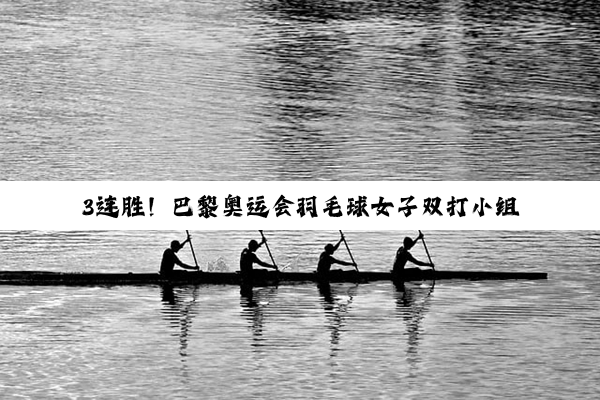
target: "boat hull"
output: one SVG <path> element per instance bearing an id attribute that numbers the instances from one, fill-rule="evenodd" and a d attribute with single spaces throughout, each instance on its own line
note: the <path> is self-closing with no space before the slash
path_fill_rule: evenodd
<path id="1" fill-rule="evenodd" d="M 156 273 L 68 273 L 41 271 L 6 271 L 0 273 L 0 285 L 119 285 L 174 284 L 178 285 L 193 284 L 224 284 L 237 285 L 245 283 L 238 272 L 198 272 L 176 271 L 167 278 Z M 500 280 L 523 279 L 532 280 L 547 279 L 547 273 L 529 272 L 454 271 L 441 271 L 423 270 L 416 268 L 405 269 L 402 280 L 406 281 L 459 279 L 466 280 Z M 272 284 L 302 282 L 317 282 L 325 280 L 314 272 L 281 272 L 261 270 L 256 270 L 252 284 Z M 395 280 L 393 275 L 389 272 L 364 272 L 335 270 L 330 272 L 326 280 L 330 282 L 353 282 L 390 281 Z"/>

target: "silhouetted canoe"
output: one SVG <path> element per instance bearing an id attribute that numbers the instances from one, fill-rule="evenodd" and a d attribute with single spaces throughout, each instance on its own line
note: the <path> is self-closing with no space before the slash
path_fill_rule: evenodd
<path id="1" fill-rule="evenodd" d="M 198 272 L 176 271 L 167 278 L 156 273 L 67 273 L 40 271 L 6 271 L 0 273 L 0 284 L 5 285 L 134 285 L 170 283 L 179 285 L 186 284 L 232 284 L 237 285 L 243 283 L 240 274 L 236 272 Z M 532 280 L 547 279 L 547 273 L 531 272 L 498 272 L 476 271 L 441 271 L 423 270 L 416 268 L 409 268 L 404 271 L 404 281 L 460 279 L 465 280 L 500 280 L 523 279 Z M 261 270 L 256 270 L 252 284 L 286 283 L 299 282 L 317 282 L 321 280 L 318 274 L 311 272 L 281 272 Z M 331 282 L 363 282 L 393 280 L 391 272 L 363 272 L 334 270 L 330 272 L 327 280 Z"/>

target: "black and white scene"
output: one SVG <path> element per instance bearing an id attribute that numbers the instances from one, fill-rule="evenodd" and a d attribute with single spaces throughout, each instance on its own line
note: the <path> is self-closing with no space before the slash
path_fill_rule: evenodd
<path id="1" fill-rule="evenodd" d="M 205 1 L 50 0 L 1 2 L 2 49 L 0 53 L 1 178 L 5 180 L 348 180 L 597 180 L 600 174 L 599 101 L 600 5 L 593 1 L 349 0 L 261 0 Z"/>
<path id="2" fill-rule="evenodd" d="M 2 376 L 3 393 L 16 398 L 263 398 L 397 398 L 399 392 L 406 398 L 594 398 L 598 390 L 596 379 L 600 357 L 598 267 L 600 233 L 585 231 L 423 231 L 423 237 L 411 231 L 360 232 L 309 231 L 190 231 L 191 242 L 183 231 L 36 232 L 0 232 L 3 265 L 0 274 L 0 312 L 3 353 Z"/>

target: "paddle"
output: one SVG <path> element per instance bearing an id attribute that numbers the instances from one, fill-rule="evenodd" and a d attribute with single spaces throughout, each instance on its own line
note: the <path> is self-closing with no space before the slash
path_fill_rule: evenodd
<path id="1" fill-rule="evenodd" d="M 427 246 L 424 240 L 424 236 L 423 236 L 421 231 L 419 229 L 419 233 L 425 249 L 427 255 L 430 263 L 432 265 L 432 269 L 435 273 L 435 269 L 432 262 L 429 251 L 428 250 Z"/>
<path id="2" fill-rule="evenodd" d="M 195 262 L 195 266 L 198 267 L 198 271 L 199 269 L 199 268 L 196 257 L 193 247 L 191 239 L 191 237 L 188 230 L 186 230 L 187 237 L 189 241 L 192 254 Z"/>
<path id="3" fill-rule="evenodd" d="M 262 238 L 271 260 L 273 265 L 277 271 L 279 270 L 275 262 L 271 252 L 269 248 L 265 237 L 262 230 L 259 230 L 260 234 L 261 234 Z"/>
<path id="4" fill-rule="evenodd" d="M 339 230 L 340 233 L 343 241 L 351 259 L 351 260 L 354 264 L 354 266 L 357 272 L 359 272 L 357 265 L 355 261 L 348 245 L 344 235 L 343 234 L 342 230 Z"/>

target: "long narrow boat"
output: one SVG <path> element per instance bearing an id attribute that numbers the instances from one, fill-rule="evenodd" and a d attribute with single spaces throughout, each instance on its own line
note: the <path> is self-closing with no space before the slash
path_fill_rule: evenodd
<path id="1" fill-rule="evenodd" d="M 241 275 L 236 272 L 198 272 L 176 271 L 167 278 L 156 273 L 92 273 L 33 271 L 6 271 L 0 273 L 0 285 L 129 285 L 162 284 L 168 283 L 177 285 L 194 284 L 227 284 L 238 285 L 242 283 Z M 423 270 L 416 268 L 405 269 L 404 281 L 460 279 L 465 280 L 500 280 L 523 279 L 532 280 L 547 279 L 547 274 L 536 272 L 500 272 L 478 271 L 443 271 Z M 254 283 L 267 284 L 302 282 L 316 282 L 323 280 L 314 272 L 282 272 L 258 270 L 254 279 Z M 328 282 L 364 282 L 394 280 L 391 272 L 364 272 L 335 270 L 330 272 Z"/>

